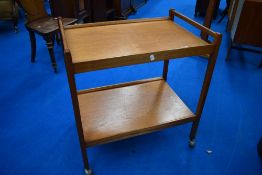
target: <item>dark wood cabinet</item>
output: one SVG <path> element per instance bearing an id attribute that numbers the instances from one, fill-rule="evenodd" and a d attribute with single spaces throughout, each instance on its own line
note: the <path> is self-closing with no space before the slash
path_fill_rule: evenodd
<path id="1" fill-rule="evenodd" d="M 128 15 L 133 12 L 136 12 L 136 10 L 147 2 L 147 0 L 115 0 L 115 6 L 116 12 L 116 16 L 122 18 L 126 18 L 127 16 Z"/>
<path id="2" fill-rule="evenodd" d="M 126 16 L 130 13 L 134 11 L 135 10 L 131 8 L 131 0 L 115 0 L 115 6 L 116 12 L 116 16 L 120 18 L 126 18 Z"/>
<path id="3" fill-rule="evenodd" d="M 231 36 L 232 41 L 235 43 L 242 44 L 246 44 L 259 47 L 262 47 L 262 10 L 261 12 L 262 6 L 262 0 L 240 0 L 235 2 L 235 14 L 232 14 L 230 19 L 229 20 L 234 17 L 233 21 L 228 23 L 232 23 L 232 26 L 230 30 Z"/>
<path id="4" fill-rule="evenodd" d="M 136 9 L 140 7 L 148 1 L 146 0 L 49 0 L 50 5 L 52 14 L 52 16 L 57 17 L 61 16 L 62 17 L 72 18 L 76 18 L 85 22 L 95 22 L 112 20 L 119 19 L 126 19 L 127 15 L 131 13 L 136 11 Z"/>
<path id="5" fill-rule="evenodd" d="M 198 0 L 196 1 L 195 12 L 195 16 L 205 16 L 207 11 L 210 0 Z M 217 0 L 215 7 L 214 18 L 218 17 L 217 16 L 218 10 L 219 10 L 220 0 Z"/>
<path id="6" fill-rule="evenodd" d="M 91 14 L 90 5 L 90 0 L 49 0 L 52 16 L 57 17 L 62 16 L 60 17 L 73 18 L 77 18 L 78 20 L 82 20 L 86 22 L 90 21 Z"/>
<path id="7" fill-rule="evenodd" d="M 15 32 L 18 32 L 17 23 L 18 25 L 18 18 L 19 20 L 18 15 L 19 17 L 17 2 L 16 4 L 14 0 L 1 0 L 0 3 L 0 20 L 12 20 L 13 22 L 13 24 Z"/>
<path id="8" fill-rule="evenodd" d="M 95 22 L 111 20 L 114 20 L 115 16 L 115 13 L 114 0 L 91 0 L 92 21 Z"/>
<path id="9" fill-rule="evenodd" d="M 230 33 L 230 42 L 226 59 L 227 61 L 229 58 L 231 49 L 234 49 L 247 51 L 254 52 L 262 54 L 262 49 L 261 51 L 262 45 L 262 22 L 261 24 L 262 18 L 262 0 L 232 0 L 229 12 L 228 30 Z M 260 66 L 262 67 L 262 60 Z"/>

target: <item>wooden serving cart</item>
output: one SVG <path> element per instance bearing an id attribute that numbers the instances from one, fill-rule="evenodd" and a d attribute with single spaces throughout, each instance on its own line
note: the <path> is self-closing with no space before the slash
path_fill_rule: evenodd
<path id="1" fill-rule="evenodd" d="M 159 130 L 181 124 L 189 122 L 193 123 L 190 135 L 190 140 L 189 145 L 193 148 L 196 133 L 207 94 L 220 45 L 222 35 L 211 30 L 195 22 L 172 9 L 169 12 L 169 17 L 161 18 L 115 21 L 74 25 L 64 27 L 61 19 L 58 20 L 63 42 L 64 55 L 74 112 L 86 175 L 91 173 L 86 152 L 87 147 L 93 146 L 127 138 Z M 192 112 L 169 86 L 167 81 L 169 59 L 203 55 L 208 55 L 209 59 L 205 76 L 196 112 Z M 103 69 L 142 63 L 156 62 L 157 61 L 164 61 L 163 74 L 160 78 L 156 78 L 124 83 L 115 85 L 101 87 L 78 91 L 76 87 L 75 74 Z M 174 22 L 174 16 L 176 16 L 204 32 L 213 37 L 213 41 L 207 42 L 197 37 Z"/>

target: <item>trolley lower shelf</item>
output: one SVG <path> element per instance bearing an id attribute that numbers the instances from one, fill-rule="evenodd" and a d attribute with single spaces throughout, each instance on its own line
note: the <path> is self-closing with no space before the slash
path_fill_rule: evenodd
<path id="1" fill-rule="evenodd" d="M 193 121 L 196 117 L 164 80 L 158 79 L 154 79 L 150 81 L 141 81 L 140 83 L 133 85 L 128 84 L 115 87 L 111 89 L 100 89 L 94 92 L 87 91 L 78 93 L 78 97 L 85 142 L 86 146 L 93 146 L 93 145 L 105 143 L 130 137 L 158 130 L 191 121 Z"/>

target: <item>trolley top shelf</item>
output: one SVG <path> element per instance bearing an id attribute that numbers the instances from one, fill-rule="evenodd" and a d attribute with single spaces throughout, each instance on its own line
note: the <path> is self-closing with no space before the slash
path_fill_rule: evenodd
<path id="1" fill-rule="evenodd" d="M 68 44 L 69 50 L 71 51 L 73 63 L 92 61 L 96 60 L 127 56 L 130 55 L 134 55 L 157 52 L 169 50 L 178 50 L 184 48 L 190 48 L 210 45 L 208 43 L 198 38 L 192 34 L 170 20 L 159 20 L 157 21 L 152 21 L 136 23 L 129 23 L 117 25 L 111 25 L 88 27 L 75 28 L 66 30 L 65 34 Z"/>
<path id="2" fill-rule="evenodd" d="M 130 20 L 105 22 L 90 24 L 83 24 L 65 27 L 62 33 L 64 40 L 64 51 L 70 53 L 75 70 L 76 73 L 114 67 L 143 63 L 181 57 L 209 54 L 213 52 L 214 47 L 213 43 L 209 43 L 199 38 L 193 34 L 172 21 L 170 18 L 155 18 L 151 19 Z M 215 36 L 215 33 L 205 28 L 208 31 Z"/>

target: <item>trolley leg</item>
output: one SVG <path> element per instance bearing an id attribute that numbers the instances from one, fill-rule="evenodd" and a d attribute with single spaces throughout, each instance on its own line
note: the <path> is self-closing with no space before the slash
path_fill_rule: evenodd
<path id="1" fill-rule="evenodd" d="M 85 146 L 80 143 L 81 145 L 81 149 L 82 157 L 84 165 L 84 169 L 85 175 L 92 175 L 92 172 L 89 165 L 88 157 L 86 151 Z"/>
<path id="2" fill-rule="evenodd" d="M 204 106 L 207 95 L 209 88 L 212 76 L 216 61 L 220 44 L 221 43 L 222 35 L 218 33 L 214 41 L 214 42 L 216 46 L 214 51 L 210 56 L 209 58 L 205 76 L 200 95 L 196 111 L 196 115 L 197 119 L 193 122 L 190 134 L 190 138 L 189 145 L 190 147 L 194 147 L 195 145 L 195 138 L 197 131 L 199 123 Z"/>
<path id="3" fill-rule="evenodd" d="M 189 140 L 189 146 L 190 148 L 194 148 L 195 146 L 195 139 L 199 123 L 200 119 L 199 119 L 195 121 L 194 121 L 191 128 Z"/>
<path id="4" fill-rule="evenodd" d="M 162 76 L 165 81 L 167 81 L 167 77 L 168 71 L 169 60 L 164 60 L 163 71 Z"/>
<path id="5" fill-rule="evenodd" d="M 81 150 L 82 158 L 84 166 L 84 171 L 86 175 L 90 175 L 92 174 L 91 170 L 89 166 L 87 154 L 86 150 L 86 146 L 84 138 L 83 128 L 82 125 L 80 112 L 78 100 L 77 95 L 77 90 L 75 80 L 74 71 L 73 67 L 71 54 L 67 52 L 65 52 L 65 59 L 64 57 L 66 67 L 69 85 L 71 94 L 71 98 L 74 110 L 75 120 L 77 128 L 79 142 Z M 61 30 L 61 23 L 62 24 L 60 20 L 59 22 L 59 26 Z"/>

